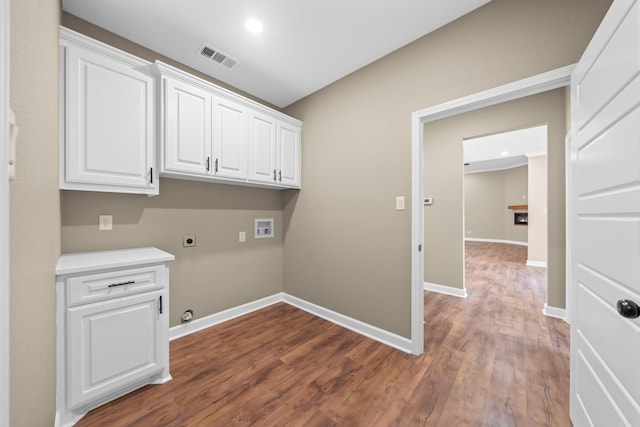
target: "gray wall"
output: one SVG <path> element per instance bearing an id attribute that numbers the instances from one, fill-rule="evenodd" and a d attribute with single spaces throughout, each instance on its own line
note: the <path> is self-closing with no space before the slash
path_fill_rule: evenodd
<path id="1" fill-rule="evenodd" d="M 510 205 L 522 205 L 527 204 L 527 198 L 523 199 L 528 193 L 528 169 L 526 165 L 511 169 L 464 174 L 464 208 L 465 228 L 464 237 L 470 238 L 504 240 L 527 243 L 527 228 L 522 226 L 515 226 L 513 222 L 513 211 L 506 208 Z"/>
<path id="2" fill-rule="evenodd" d="M 56 337 L 55 298 L 55 269 L 60 253 L 60 206 L 58 184 L 58 46 L 59 1 L 11 0 L 10 6 L 10 101 L 20 129 L 17 143 L 16 178 L 10 184 L 10 406 L 11 427 L 49 426 L 53 424 L 55 405 L 55 341 Z"/>
<path id="3" fill-rule="evenodd" d="M 406 337 L 410 336 L 410 214 L 393 210 L 395 195 L 405 195 L 410 207 L 410 116 L 413 111 L 576 62 L 611 2 L 607 0 L 591 1 L 588 8 L 581 0 L 495 0 L 484 7 L 317 92 L 287 109 L 288 113 L 305 121 L 303 132 L 303 191 L 283 194 L 284 289 L 290 293 Z M 61 250 L 61 205 L 68 202 L 58 187 L 58 26 L 62 21 L 59 1 L 11 0 L 11 102 L 21 126 L 18 148 L 18 175 L 11 187 L 11 412 L 12 427 L 52 425 L 55 411 L 55 314 L 54 269 Z M 115 244 L 151 241 L 149 226 L 178 208 L 142 215 L 140 224 L 123 224 L 121 219 L 146 210 L 155 202 L 135 202 L 130 214 L 123 199 L 117 199 L 116 225 L 127 226 L 130 236 L 124 236 L 114 229 Z M 96 212 L 86 212 L 77 218 L 65 210 L 65 246 L 76 248 L 79 234 L 94 235 L 89 224 Z M 161 240 L 170 247 L 184 230 L 175 223 Z M 274 211 L 271 201 L 264 205 L 239 209 L 250 218 L 253 212 Z M 138 47 L 118 38 L 115 44 L 148 59 Z M 204 210 L 222 221 L 224 214 L 210 206 Z M 102 197 L 88 194 L 87 201 L 99 201 Z M 104 32 L 96 30 L 96 37 L 112 38 Z M 565 248 L 556 241 L 555 256 Z M 554 194 L 556 207 L 564 195 Z M 79 29 L 67 19 L 65 25 Z M 558 168 L 550 159 L 550 168 Z"/>
<path id="4" fill-rule="evenodd" d="M 548 236 L 549 250 L 548 273 L 548 304 L 554 307 L 565 307 L 565 231 L 564 158 L 564 139 L 567 131 L 565 123 L 565 89 L 562 88 L 425 124 L 425 188 L 430 187 L 436 201 L 440 194 L 446 195 L 457 194 L 458 197 L 446 197 L 443 202 L 433 205 L 433 209 L 425 210 L 425 278 L 427 282 L 462 288 L 464 283 L 464 256 L 462 244 L 464 219 L 462 203 L 463 179 L 460 172 L 463 162 L 461 139 L 469 137 L 546 124 L 547 128 L 548 162 Z M 430 156 L 429 146 L 435 146 L 441 154 Z M 451 178 L 445 181 L 439 177 L 445 174 Z"/>
<path id="5" fill-rule="evenodd" d="M 528 166 L 509 169 L 505 171 L 505 198 L 503 204 L 504 208 L 502 212 L 503 219 L 503 226 L 505 239 L 511 241 L 528 242 L 528 228 L 525 226 L 515 226 L 513 222 L 514 218 L 513 211 L 507 209 L 507 206 L 514 205 L 524 205 L 528 204 L 528 175 L 529 169 Z"/>
<path id="6" fill-rule="evenodd" d="M 168 179 L 160 179 L 160 196 L 150 198 L 146 196 L 76 191 L 62 191 L 62 253 L 68 253 L 134 247 L 155 246 L 175 255 L 176 259 L 168 264 L 170 271 L 170 326 L 180 324 L 180 314 L 187 309 L 192 309 L 198 318 L 281 292 L 282 288 L 282 194 L 277 191 Z M 274 218 L 275 238 L 254 240 L 254 218 Z M 114 221 L 113 231 L 98 231 L 97 219 L 100 214 L 112 214 Z M 185 235 L 196 235 L 196 247 L 183 248 L 182 242 Z M 238 231 L 246 231 L 246 243 L 238 243 Z"/>
<path id="7" fill-rule="evenodd" d="M 284 288 L 286 292 L 405 337 L 410 337 L 410 257 L 411 223 L 410 211 L 394 211 L 394 198 L 404 194 L 410 207 L 411 181 L 411 113 L 421 109 L 577 62 L 610 4 L 609 0 L 591 2 L 587 8 L 581 0 L 495 0 L 475 11 L 315 93 L 287 108 L 286 112 L 304 121 L 302 159 L 304 188 L 297 199 L 288 203 L 283 216 L 288 232 L 284 238 Z M 439 232 L 449 234 L 436 239 L 439 253 L 451 259 L 444 264 L 453 277 L 441 282 L 462 287 L 462 172 L 440 168 L 437 179 L 458 189 L 435 198 L 437 204 L 454 200 L 460 206 L 447 214 L 447 226 Z M 564 306 L 564 268 L 557 268 L 550 277 L 562 293 L 556 306 Z M 550 168 L 557 177 L 563 174 L 563 155 L 550 158 Z M 557 239 L 552 244 L 554 259 L 561 259 L 565 241 Z M 452 161 L 462 168 L 461 143 L 444 164 Z M 563 190 L 553 193 L 554 208 L 563 205 Z M 564 138 L 564 99 L 559 114 L 563 124 L 556 137 Z M 563 237 L 560 225 L 551 232 Z M 433 260 L 425 258 L 425 271 Z M 487 133 L 469 133 L 463 137 Z"/>

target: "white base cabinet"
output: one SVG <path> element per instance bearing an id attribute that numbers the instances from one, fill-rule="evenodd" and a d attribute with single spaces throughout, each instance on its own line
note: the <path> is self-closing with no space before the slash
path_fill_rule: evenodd
<path id="1" fill-rule="evenodd" d="M 170 380 L 169 365 L 168 320 L 168 270 L 163 263 L 173 259 L 172 255 L 155 248 L 140 248 L 124 250 L 62 255 L 56 271 L 57 317 L 57 399 L 56 426 L 69 426 L 74 424 L 91 409 L 147 384 L 160 384 Z"/>

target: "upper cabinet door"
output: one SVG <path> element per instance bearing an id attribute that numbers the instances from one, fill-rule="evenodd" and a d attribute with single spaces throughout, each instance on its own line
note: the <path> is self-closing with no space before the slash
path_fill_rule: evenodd
<path id="1" fill-rule="evenodd" d="M 164 130 L 165 134 L 163 171 L 174 172 L 184 172 L 203 175 L 207 175 L 211 169 L 212 117 L 212 95 L 204 90 L 197 87 L 168 78 L 163 80 L 165 101 Z"/>
<path id="2" fill-rule="evenodd" d="M 61 175 L 61 188 L 153 194 L 158 192 L 157 181 L 154 177 L 154 81 L 152 77 L 138 70 L 129 63 L 118 61 L 117 54 L 111 55 L 101 54 L 96 51 L 67 43 L 63 51 L 65 58 L 63 62 L 64 90 L 64 140 L 63 171 Z"/>
<path id="3" fill-rule="evenodd" d="M 299 188 L 301 183 L 301 127 L 278 121 L 278 183 L 288 187 Z"/>
<path id="4" fill-rule="evenodd" d="M 220 97 L 214 97 L 213 116 L 212 174 L 219 177 L 242 179 L 246 179 L 248 163 L 247 159 L 248 125 L 248 112 L 245 106 Z"/>
<path id="5" fill-rule="evenodd" d="M 249 180 L 263 182 L 272 184 L 277 182 L 277 119 L 257 112 L 251 112 L 249 118 Z"/>

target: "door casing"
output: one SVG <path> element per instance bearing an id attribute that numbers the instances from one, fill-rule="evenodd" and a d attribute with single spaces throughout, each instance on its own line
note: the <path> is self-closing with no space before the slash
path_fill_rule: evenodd
<path id="1" fill-rule="evenodd" d="M 567 66 L 470 95 L 420 110 L 412 112 L 412 189 L 411 214 L 412 218 L 411 259 L 411 353 L 416 354 L 422 354 L 424 350 L 424 261 L 423 256 L 424 234 L 423 217 L 424 213 L 423 198 L 423 158 L 424 124 L 444 118 L 551 90 L 570 85 L 570 77 L 576 65 Z M 571 251 L 569 246 L 566 251 Z"/>

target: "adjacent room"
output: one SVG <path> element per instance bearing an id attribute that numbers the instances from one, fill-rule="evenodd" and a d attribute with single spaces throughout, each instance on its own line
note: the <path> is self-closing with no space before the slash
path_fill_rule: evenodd
<path id="1" fill-rule="evenodd" d="M 640 4 L 631 0 L 505 0 L 374 2 L 221 1 L 111 0 L 0 0 L 1 113 L 12 120 L 0 126 L 1 156 L 11 175 L 0 186 L 0 348 L 0 426 L 289 426 L 494 425 L 599 426 L 639 422 L 640 393 L 632 362 L 611 351 L 619 341 L 628 356 L 640 345 L 633 334 L 640 318 L 636 237 L 637 163 L 636 98 Z M 465 157 L 503 132 L 518 140 L 519 152 L 497 147 L 498 157 Z M 521 148 L 532 132 L 542 148 Z M 610 58 L 633 58 L 610 68 Z"/>

